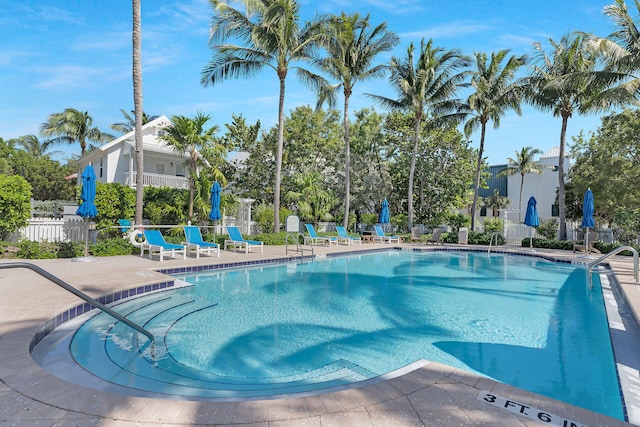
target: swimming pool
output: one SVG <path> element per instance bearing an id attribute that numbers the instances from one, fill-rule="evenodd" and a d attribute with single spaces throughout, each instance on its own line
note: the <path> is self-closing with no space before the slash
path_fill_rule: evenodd
<path id="1" fill-rule="evenodd" d="M 395 251 L 296 264 L 182 275 L 178 278 L 197 285 L 156 294 L 120 304 L 117 309 L 164 339 L 151 358 L 150 347 L 141 346 L 142 357 L 131 351 L 141 344 L 129 329 L 100 314 L 79 328 L 70 346 L 77 363 L 106 380 L 123 386 L 187 398 L 254 397 L 320 390 L 364 380 L 398 369 L 420 359 L 433 360 L 485 375 L 494 379 L 622 419 L 623 415 L 600 284 L 595 281 L 593 291 L 586 288 L 586 270 L 529 257 L 467 253 L 416 253 Z"/>

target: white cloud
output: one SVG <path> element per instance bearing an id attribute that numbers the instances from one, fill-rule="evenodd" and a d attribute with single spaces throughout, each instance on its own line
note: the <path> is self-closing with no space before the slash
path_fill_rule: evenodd
<path id="1" fill-rule="evenodd" d="M 474 34 L 485 32 L 491 29 L 490 26 L 483 24 L 468 24 L 457 22 L 452 22 L 447 24 L 436 26 L 422 30 L 413 32 L 401 33 L 399 37 L 403 38 L 413 39 L 428 38 L 459 38 Z"/>
<path id="2" fill-rule="evenodd" d="M 104 82 L 104 78 L 110 74 L 109 70 L 102 68 L 88 67 L 69 65 L 65 66 L 35 68 L 32 70 L 39 74 L 45 75 L 46 77 L 35 83 L 33 87 L 41 89 L 59 89 L 57 90 L 84 87 L 90 87 Z"/>

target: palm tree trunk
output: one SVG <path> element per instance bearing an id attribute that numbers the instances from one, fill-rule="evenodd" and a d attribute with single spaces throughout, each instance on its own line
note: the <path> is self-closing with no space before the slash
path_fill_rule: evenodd
<path id="1" fill-rule="evenodd" d="M 278 233 L 280 229 L 279 211 L 280 209 L 280 193 L 283 151 L 284 133 L 284 109 L 285 85 L 286 71 L 284 75 L 279 74 L 280 84 L 279 106 L 278 119 L 278 135 L 276 161 L 276 173 L 274 187 L 274 233 Z"/>
<path id="2" fill-rule="evenodd" d="M 349 123 L 348 113 L 349 103 L 349 97 L 346 92 L 348 91 L 345 89 L 344 111 L 343 116 L 343 123 L 345 147 L 345 210 L 343 222 L 343 226 L 348 230 L 350 205 L 350 146 Z"/>
<path id="3" fill-rule="evenodd" d="M 481 137 L 478 155 L 476 172 L 474 192 L 474 197 L 472 205 L 471 216 L 471 231 L 475 231 L 475 216 L 479 190 L 480 182 L 480 174 L 482 166 L 483 153 L 486 128 L 486 122 L 481 122 Z"/>
<path id="4" fill-rule="evenodd" d="M 523 190 L 524 178 L 525 174 L 523 173 L 521 173 L 521 182 L 519 198 L 519 222 L 523 221 L 522 220 L 521 216 L 522 206 L 522 196 Z"/>
<path id="5" fill-rule="evenodd" d="M 132 67 L 135 125 L 135 134 L 136 168 L 137 172 L 136 179 L 136 199 L 135 224 L 141 225 L 143 221 L 143 196 L 144 192 L 143 183 L 143 177 L 144 169 L 142 127 L 143 115 L 142 73 L 141 60 L 141 4 L 140 0 L 133 0 L 133 35 L 132 39 L 133 49 L 133 62 Z"/>
<path id="6" fill-rule="evenodd" d="M 562 126 L 561 130 L 559 154 L 558 173 L 558 178 L 559 182 L 558 189 L 559 223 L 559 240 L 566 240 L 567 236 L 566 223 L 565 189 L 564 176 L 565 141 L 567 125 L 569 114 L 563 111 L 562 114 Z"/>
<path id="7" fill-rule="evenodd" d="M 419 133 L 421 118 L 421 114 L 416 114 L 415 120 L 414 131 L 414 143 L 410 168 L 408 191 L 408 227 L 410 231 L 413 226 L 413 185 L 416 165 L 419 140 Z"/>

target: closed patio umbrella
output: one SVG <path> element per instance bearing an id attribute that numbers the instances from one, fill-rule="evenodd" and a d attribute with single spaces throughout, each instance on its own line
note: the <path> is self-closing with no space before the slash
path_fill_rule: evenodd
<path id="1" fill-rule="evenodd" d="M 585 250 L 589 253 L 589 228 L 595 228 L 594 216 L 594 199 L 592 191 L 588 188 L 584 195 L 583 206 L 583 218 L 581 226 L 585 228 Z"/>
<path id="2" fill-rule="evenodd" d="M 390 215 L 388 202 L 386 198 L 384 198 L 382 203 L 379 218 L 379 223 L 382 224 L 388 224 L 390 221 Z"/>
<path id="3" fill-rule="evenodd" d="M 98 213 L 95 203 L 96 189 L 96 177 L 93 166 L 87 165 L 83 171 L 81 176 L 82 180 L 81 197 L 82 202 L 76 212 L 77 215 L 86 219 L 96 217 Z M 74 258 L 73 261 L 95 261 L 96 258 L 88 256 L 88 240 L 89 228 L 87 223 L 86 229 L 84 255 L 83 257 Z"/>
<path id="4" fill-rule="evenodd" d="M 222 190 L 220 184 L 216 181 L 212 184 L 211 193 L 211 210 L 209 215 L 209 219 L 214 222 L 221 219 L 220 205 L 221 201 L 221 192 Z M 215 227 L 214 229 L 214 241 L 215 239 Z"/>
<path id="5" fill-rule="evenodd" d="M 535 198 L 531 196 L 528 202 L 524 222 L 524 224 L 530 227 L 530 248 L 532 248 L 533 227 L 539 227 L 539 219 L 536 206 L 537 202 Z"/>

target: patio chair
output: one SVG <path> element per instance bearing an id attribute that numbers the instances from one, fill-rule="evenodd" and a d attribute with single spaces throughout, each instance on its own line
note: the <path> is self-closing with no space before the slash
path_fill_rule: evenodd
<path id="1" fill-rule="evenodd" d="M 128 234 L 131 229 L 131 221 L 127 219 L 118 219 L 118 227 L 123 237 L 127 236 Z"/>
<path id="2" fill-rule="evenodd" d="M 374 228 L 375 232 L 375 236 L 373 237 L 373 241 L 375 242 L 388 243 L 400 243 L 400 239 L 399 236 L 389 236 L 385 235 L 384 231 L 380 225 L 375 225 Z"/>
<path id="3" fill-rule="evenodd" d="M 352 243 L 357 242 L 358 244 L 362 244 L 362 240 L 360 237 L 350 236 L 348 234 L 344 226 L 336 226 L 336 230 L 338 234 L 338 244 L 342 243 L 346 243 L 349 247 Z"/>
<path id="4" fill-rule="evenodd" d="M 315 230 L 312 224 L 305 224 L 309 236 L 304 236 L 304 244 L 326 244 L 330 247 L 334 242 L 337 246 L 338 242 L 338 237 L 321 237 L 317 235 Z"/>
<path id="5" fill-rule="evenodd" d="M 442 244 L 441 239 L 440 241 L 441 237 L 442 229 L 438 227 L 434 229 L 432 233 L 427 239 L 426 244 L 431 243 L 435 245 Z"/>
<path id="6" fill-rule="evenodd" d="M 146 241 L 142 243 L 140 256 L 144 256 L 144 250 L 148 251 L 149 257 L 151 259 L 154 253 L 158 253 L 161 261 L 163 261 L 165 253 L 168 254 L 175 258 L 176 254 L 181 252 L 183 255 L 183 259 L 186 259 L 186 247 L 182 245 L 167 243 L 159 230 L 145 230 L 143 232 Z"/>
<path id="7" fill-rule="evenodd" d="M 573 252 L 579 251 L 587 253 L 595 253 L 599 254 L 601 253 L 598 249 L 593 246 L 598 240 L 598 233 L 595 231 L 591 231 L 585 236 L 585 241 L 579 241 L 573 243 L 573 249 L 572 247 Z M 586 242 L 588 240 L 588 248 Z"/>
<path id="8" fill-rule="evenodd" d="M 423 236 L 422 229 L 419 227 L 413 227 L 412 226 L 410 239 L 411 243 L 416 242 L 422 243 L 423 241 Z"/>
<path id="9" fill-rule="evenodd" d="M 231 246 L 234 250 L 238 248 L 243 249 L 244 247 L 245 253 L 251 252 L 251 248 L 260 248 L 260 252 L 263 253 L 263 242 L 259 241 L 249 240 L 245 239 L 240 232 L 237 226 L 227 226 L 227 232 L 230 238 L 224 241 L 224 250 L 226 250 Z"/>
<path id="10" fill-rule="evenodd" d="M 197 258 L 199 258 L 201 252 L 206 252 L 210 256 L 213 249 L 215 255 L 216 253 L 219 258 L 220 256 L 220 248 L 218 244 L 204 241 L 201 233 L 199 227 L 195 226 L 185 226 L 184 229 L 186 240 L 187 252 L 194 250 Z"/>

